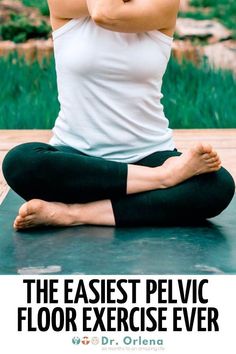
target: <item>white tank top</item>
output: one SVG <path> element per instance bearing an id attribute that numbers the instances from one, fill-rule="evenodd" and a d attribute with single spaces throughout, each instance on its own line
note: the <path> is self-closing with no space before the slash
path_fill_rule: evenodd
<path id="1" fill-rule="evenodd" d="M 49 142 L 53 145 L 68 145 L 86 154 L 120 162 L 134 162 L 154 152 L 174 149 L 172 130 L 168 128 L 169 123 L 163 112 L 163 107 L 160 101 L 163 96 L 161 92 L 162 80 L 170 55 L 171 50 L 172 38 L 156 30 L 139 33 L 123 33 L 106 30 L 95 24 L 89 16 L 78 19 L 73 19 L 57 30 L 53 32 L 54 47 L 60 108 L 60 112 L 53 129 L 53 136 Z"/>

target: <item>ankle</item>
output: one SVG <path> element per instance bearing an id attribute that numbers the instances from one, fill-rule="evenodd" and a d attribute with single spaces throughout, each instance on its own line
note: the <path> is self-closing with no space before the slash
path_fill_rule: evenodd
<path id="1" fill-rule="evenodd" d="M 83 204 L 69 204 L 68 207 L 69 212 L 68 213 L 68 221 L 69 221 L 71 225 L 83 224 L 84 222 L 83 220 L 85 219 L 84 214 L 85 214 L 84 211 Z"/>
<path id="2" fill-rule="evenodd" d="M 81 224 L 98 225 L 115 226 L 115 220 L 112 205 L 110 200 L 100 200 L 98 201 L 81 204 L 77 204 L 78 208 L 77 209 L 77 223 Z"/>
<path id="3" fill-rule="evenodd" d="M 172 174 L 170 169 L 164 166 L 160 166 L 152 168 L 151 175 L 151 182 L 154 188 L 152 189 L 163 189 L 167 188 L 171 186 L 171 178 Z"/>

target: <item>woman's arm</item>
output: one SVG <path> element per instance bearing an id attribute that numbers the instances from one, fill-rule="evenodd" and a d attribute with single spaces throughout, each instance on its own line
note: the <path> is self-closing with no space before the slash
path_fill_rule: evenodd
<path id="1" fill-rule="evenodd" d="M 50 13 L 52 17 L 59 19 L 69 19 L 82 17 L 90 15 L 88 9 L 86 0 L 48 0 L 48 4 L 50 9 Z"/>
<path id="2" fill-rule="evenodd" d="M 122 0 L 87 0 L 88 10 L 95 23 L 107 29 L 119 32 L 143 32 L 157 29 L 158 30 L 174 28 L 179 7 L 180 0 L 132 0 L 125 2 Z"/>
<path id="3" fill-rule="evenodd" d="M 85 16 L 91 16 L 96 24 L 107 29 L 119 32 L 141 32 L 158 29 L 161 30 L 174 28 L 179 7 L 180 0 L 48 0 L 51 15 L 52 23 L 56 20 L 64 20 L 73 18 L 77 18 Z"/>

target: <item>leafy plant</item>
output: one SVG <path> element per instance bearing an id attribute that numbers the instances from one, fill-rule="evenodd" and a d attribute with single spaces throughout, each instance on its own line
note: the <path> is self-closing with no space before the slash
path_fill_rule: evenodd
<path id="1" fill-rule="evenodd" d="M 39 8 L 39 9 L 42 14 L 43 15 L 47 16 L 49 15 L 49 11 L 48 7 L 47 0 L 22 0 L 22 3 L 26 6 Z"/>
<path id="2" fill-rule="evenodd" d="M 180 11 L 178 15 L 179 17 L 186 18 L 192 18 L 198 20 L 203 20 L 210 19 L 214 18 L 214 16 L 212 12 L 208 12 L 206 13 L 198 11 L 192 11 L 184 12 Z"/>
<path id="3" fill-rule="evenodd" d="M 234 31 L 232 36 L 236 38 L 236 1 L 234 0 L 190 0 L 190 4 L 197 7 L 208 7 L 210 8 L 210 12 L 208 14 L 209 18 L 216 18 L 220 20 L 225 26 Z"/>
<path id="4" fill-rule="evenodd" d="M 44 21 L 40 21 L 38 25 L 35 22 L 24 15 L 20 14 L 11 14 L 11 18 L 9 22 L 0 25 L 0 34 L 3 40 L 12 40 L 17 43 L 23 42 L 31 38 L 47 38 L 51 30 L 50 26 Z"/>

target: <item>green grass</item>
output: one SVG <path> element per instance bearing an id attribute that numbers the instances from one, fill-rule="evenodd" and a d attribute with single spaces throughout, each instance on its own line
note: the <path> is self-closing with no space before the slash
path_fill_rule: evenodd
<path id="1" fill-rule="evenodd" d="M 235 37 L 236 39 L 236 1 L 234 0 L 190 0 L 190 4 L 197 7 L 209 7 L 210 9 L 208 15 L 202 15 L 202 16 L 206 16 L 206 18 L 215 18 L 219 20 L 227 27 L 232 30 L 233 30 L 233 37 Z M 196 17 L 200 16 L 204 13 L 203 12 L 199 11 L 201 12 L 196 12 L 196 14 L 191 16 L 198 19 L 200 19 Z"/>
<path id="2" fill-rule="evenodd" d="M 236 128 L 236 116 L 235 112 L 236 106 L 236 79 L 230 71 L 214 70 L 209 67 L 206 62 L 199 68 L 195 67 L 191 62 L 186 62 L 180 65 L 173 59 L 169 63 L 168 69 L 165 75 L 163 85 L 163 91 L 164 97 L 163 101 L 166 115 L 169 119 L 172 128 Z"/>
<path id="3" fill-rule="evenodd" d="M 40 12 L 44 15 L 49 15 L 49 11 L 48 7 L 47 0 L 21 0 L 22 3 L 26 6 L 34 7 L 39 8 Z"/>
<path id="4" fill-rule="evenodd" d="M 1 78 L 0 83 L 0 129 L 10 129 L 51 128 L 58 112 L 59 107 L 57 97 L 56 80 L 53 59 L 49 64 L 45 63 L 42 68 L 36 60 L 32 65 L 26 65 L 23 59 L 20 60 L 15 57 L 6 59 L 0 58 L 0 74 Z"/>
<path id="5" fill-rule="evenodd" d="M 171 59 L 166 73 L 164 78 L 163 87 L 164 98 L 163 101 L 166 115 L 169 119 L 171 128 L 236 128 L 236 80 L 230 72 L 216 71 L 212 70 L 205 64 L 199 69 L 190 63 L 179 64 L 173 59 Z M 45 62 L 42 69 L 36 61 L 30 66 L 25 64 L 23 60 L 18 60 L 14 58 L 0 59 L 0 129 L 48 129 L 52 127 L 59 109 L 57 98 L 56 80 L 53 57 L 49 64 Z"/>

